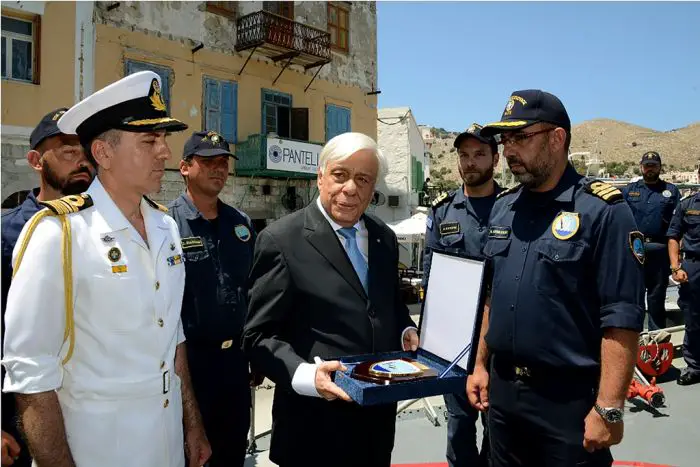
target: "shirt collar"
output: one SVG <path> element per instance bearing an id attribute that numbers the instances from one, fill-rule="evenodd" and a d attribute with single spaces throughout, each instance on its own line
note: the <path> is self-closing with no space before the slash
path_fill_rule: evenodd
<path id="1" fill-rule="evenodd" d="M 560 202 L 572 202 L 574 198 L 576 184 L 583 176 L 577 173 L 573 166 L 568 163 L 566 168 L 555 188 L 546 193 L 550 196 L 543 196 L 544 199 L 552 200 Z M 509 204 L 511 205 L 520 199 L 520 198 L 526 190 L 523 186 Z"/>
<path id="2" fill-rule="evenodd" d="M 339 232 L 337 231 L 343 228 L 343 227 L 333 220 L 326 211 L 320 201 L 320 197 L 316 197 L 316 203 L 318 208 L 326 220 L 328 221 L 334 232 Z M 360 233 L 364 228 L 364 222 L 361 218 L 357 223 L 355 223 L 353 227 Z"/>

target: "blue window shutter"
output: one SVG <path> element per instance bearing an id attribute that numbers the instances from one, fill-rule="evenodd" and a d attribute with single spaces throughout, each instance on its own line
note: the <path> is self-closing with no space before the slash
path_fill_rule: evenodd
<path id="1" fill-rule="evenodd" d="M 222 81 L 221 86 L 220 126 L 219 131 L 229 143 L 235 144 L 237 141 L 237 120 L 236 116 L 237 102 L 237 83 Z"/>
<path id="2" fill-rule="evenodd" d="M 204 125 L 206 130 L 220 132 L 221 122 L 220 101 L 220 84 L 216 80 L 205 78 L 205 118 Z"/>
<path id="3" fill-rule="evenodd" d="M 351 112 L 349 108 L 341 107 L 329 104 L 326 107 L 326 141 L 340 134 L 351 131 L 351 126 L 350 122 L 351 116 Z"/>

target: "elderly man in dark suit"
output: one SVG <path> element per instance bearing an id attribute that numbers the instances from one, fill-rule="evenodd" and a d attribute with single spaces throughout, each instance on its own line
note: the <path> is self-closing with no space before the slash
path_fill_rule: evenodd
<path id="1" fill-rule="evenodd" d="M 395 234 L 380 220 L 364 212 L 373 196 L 375 184 L 386 172 L 386 160 L 372 138 L 359 133 L 344 133 L 330 140 L 320 153 L 318 178 L 319 198 L 304 209 L 288 215 L 262 230 L 256 242 L 251 278 L 249 313 L 243 335 L 243 345 L 255 369 L 276 383 L 272 412 L 273 423 L 270 459 L 281 466 L 389 466 L 394 442 L 396 404 L 362 407 L 351 401 L 345 392 L 333 383 L 333 372 L 344 368 L 338 359 L 345 355 L 417 349 L 418 337 L 406 307 L 399 297 L 398 246 Z"/>

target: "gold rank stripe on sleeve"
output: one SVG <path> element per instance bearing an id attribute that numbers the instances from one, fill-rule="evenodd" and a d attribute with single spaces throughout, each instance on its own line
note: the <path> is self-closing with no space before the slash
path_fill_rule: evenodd
<path id="1" fill-rule="evenodd" d="M 591 180 L 584 187 L 587 192 L 602 199 L 610 204 L 614 203 L 623 199 L 621 191 L 617 188 L 609 184 L 595 180 Z"/>

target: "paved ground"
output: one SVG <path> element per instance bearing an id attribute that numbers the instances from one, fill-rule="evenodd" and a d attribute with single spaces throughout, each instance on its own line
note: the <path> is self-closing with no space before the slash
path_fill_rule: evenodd
<path id="1" fill-rule="evenodd" d="M 692 467 L 700 465 L 698 443 L 700 439 L 700 386 L 680 387 L 675 382 L 679 369 L 685 365 L 681 358 L 674 360 L 674 367 L 664 377 L 660 384 L 666 395 L 666 405 L 657 411 L 651 410 L 641 401 L 628 401 L 625 428 L 625 439 L 621 445 L 613 449 L 613 454 L 617 462 L 626 461 L 631 463 L 619 465 L 643 465 L 630 462 L 651 463 L 682 467 Z M 425 415 L 424 404 L 419 401 L 397 416 L 397 435 L 392 461 L 397 464 L 439 463 L 445 460 L 444 454 L 446 438 L 446 415 L 442 396 L 428 399 L 438 415 L 439 426 L 434 426 Z M 274 467 L 266 455 L 269 445 L 270 413 L 273 389 L 256 390 L 255 430 L 258 436 L 256 453 L 248 457 L 246 466 Z M 682 343 L 682 332 L 673 335 L 674 344 Z M 263 387 L 271 386 L 269 381 L 265 381 Z"/>

